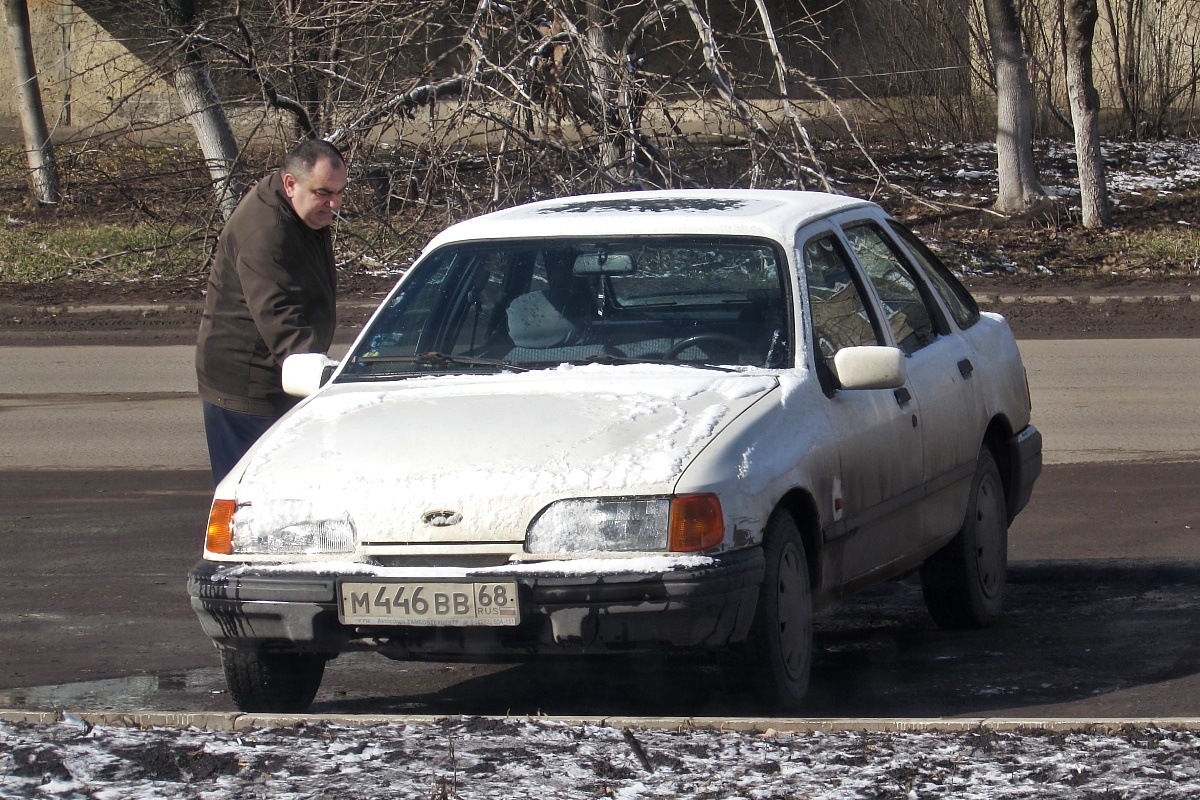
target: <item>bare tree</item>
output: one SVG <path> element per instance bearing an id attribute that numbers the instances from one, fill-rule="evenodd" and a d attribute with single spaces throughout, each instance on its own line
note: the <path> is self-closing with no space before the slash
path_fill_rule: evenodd
<path id="1" fill-rule="evenodd" d="M 195 132 L 216 192 L 218 207 L 226 220 L 231 216 L 246 187 L 237 172 L 239 148 L 224 108 L 211 79 L 208 66 L 197 41 L 198 27 L 196 0 L 162 0 L 162 6 L 170 30 L 175 34 L 173 50 L 175 67 L 173 80 L 185 113 Z"/>
<path id="2" fill-rule="evenodd" d="M 591 0 L 214 0 L 158 0 L 167 13 L 141 43 L 159 74 L 172 77 L 203 150 L 206 170 L 231 209 L 240 158 L 265 164 L 299 136 L 320 136 L 346 150 L 355 173 L 345 229 L 367 251 L 381 241 L 371 258 L 390 261 L 415 238 L 405 235 L 414 225 L 441 225 L 479 211 L 549 195 L 620 189 L 702 186 L 760 186 L 872 192 L 894 189 L 864 143 L 885 133 L 904 143 L 954 131 L 969 136 L 991 125 L 972 87 L 986 85 L 996 90 L 1001 191 L 997 207 L 1018 211 L 1042 194 L 1033 159 L 1032 95 L 1015 0 L 986 0 L 986 25 L 954 0 L 897 0 L 888 4 L 799 4 L 791 0 L 647 0 L 637 3 Z M 240 141 L 233 136 L 225 108 L 236 108 Z M 971 56 L 989 51 L 995 59 L 992 72 Z M 1050 26 L 1036 44 L 1047 48 L 1055 31 Z M 918 32 L 940 38 L 923 48 Z"/>
<path id="3" fill-rule="evenodd" d="M 664 0 L 636 5 L 600 0 L 552 0 L 548 3 L 435 0 L 429 3 L 303 3 L 298 0 L 273 0 L 263 4 L 244 4 L 237 16 L 242 42 L 206 41 L 249 72 L 271 105 L 298 115 L 299 125 L 341 146 L 379 154 L 377 145 L 401 137 L 388 159 L 395 164 L 400 150 L 411 156 L 402 166 L 415 179 L 414 165 L 440 163 L 437 171 L 487 163 L 492 173 L 490 203 L 513 202 L 500 186 L 531 188 L 528 180 L 552 180 L 561 191 L 697 185 L 693 170 L 706 171 L 702 155 L 686 165 L 694 145 L 710 135 L 680 118 L 702 116 L 708 129 L 721 131 L 745 167 L 732 181 L 754 185 L 783 181 L 829 187 L 797 102 L 787 95 L 788 66 L 780 43 L 797 40 L 797 26 L 778 28 L 767 11 L 773 0 L 749 0 L 729 5 L 743 15 L 745 29 L 724 40 L 696 0 Z M 731 68 L 723 51 L 730 43 L 767 52 L 772 69 L 747 75 Z M 271 87 L 314 86 L 319 75 L 323 98 L 303 101 L 309 123 Z M 296 47 L 297 33 L 280 43 L 276 31 L 326 31 L 325 41 L 338 40 L 337 58 L 329 48 Z M 445 157 L 469 143 L 490 152 L 481 162 Z M 446 186 L 447 173 L 426 172 L 430 185 Z M 765 95 L 777 98 L 774 107 L 756 105 Z M 850 118 L 840 117 L 835 124 L 851 127 Z M 835 109 L 836 100 L 820 95 Z"/>
<path id="4" fill-rule="evenodd" d="M 1092 51 L 1094 31 L 1098 18 L 1097 0 L 1066 0 L 1065 7 L 1067 71 L 1067 85 L 1071 108 L 1081 195 L 1083 225 L 1088 228 L 1107 227 L 1111 219 L 1099 133 L 1100 104 L 1092 73 Z"/>
<path id="5" fill-rule="evenodd" d="M 49 132 L 41 101 L 41 94 L 34 59 L 28 11 L 25 0 L 4 0 L 4 10 L 7 21 L 14 68 L 16 87 L 28 163 L 30 167 L 30 181 L 34 199 L 38 204 L 49 205 L 57 204 L 60 198 L 59 177 Z"/>
<path id="6" fill-rule="evenodd" d="M 620 102 L 614 95 L 618 81 L 616 55 L 610 39 L 612 14 L 608 0 L 584 0 L 586 30 L 581 43 L 585 46 L 584 58 L 588 71 L 589 94 L 600 111 L 596 116 L 599 127 L 600 144 L 599 157 L 601 165 L 614 167 L 622 161 L 621 137 L 617 133 L 621 127 L 619 120 L 612 112 Z"/>
<path id="7" fill-rule="evenodd" d="M 1023 211 L 1045 194 L 1039 180 L 1033 154 L 1033 130 L 1032 91 L 1029 76 L 1028 56 L 1022 45 L 1021 30 L 1014 0 L 983 0 L 995 73 L 997 97 L 997 151 L 999 190 L 996 205 L 997 210 L 1008 213 Z"/>
<path id="8" fill-rule="evenodd" d="M 1100 5 L 1111 45 L 1114 68 L 1111 76 L 1128 132 L 1135 137 L 1166 135 L 1171 128 L 1171 117 L 1189 111 L 1194 115 L 1200 92 L 1200 5 L 1191 0 L 1104 0 Z"/>

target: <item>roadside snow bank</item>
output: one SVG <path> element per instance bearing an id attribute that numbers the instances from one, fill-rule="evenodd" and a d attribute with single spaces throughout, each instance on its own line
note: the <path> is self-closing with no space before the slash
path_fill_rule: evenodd
<path id="1" fill-rule="evenodd" d="M 1195 732 L 1138 727 L 1116 735 L 1009 733 L 983 729 L 952 733 L 750 733 L 692 729 L 670 731 L 485 718 L 454 718 L 435 723 L 346 727 L 330 723 L 238 732 L 212 732 L 193 729 L 94 727 L 77 720 L 48 726 L 0 722 L 0 798 L 86 798 L 99 800 L 347 797 L 462 798 L 791 798 L 1139 798 L 1169 800 L 1200 797 L 1200 739 Z"/>

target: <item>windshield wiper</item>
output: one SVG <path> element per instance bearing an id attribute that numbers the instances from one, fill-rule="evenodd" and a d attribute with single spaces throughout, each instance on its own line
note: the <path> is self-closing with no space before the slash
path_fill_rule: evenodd
<path id="1" fill-rule="evenodd" d="M 519 371 L 529 371 L 526 367 L 505 360 L 462 356 L 456 356 L 434 351 L 411 355 L 370 355 L 358 357 L 357 361 L 372 363 L 410 363 L 428 366 L 490 366 Z"/>

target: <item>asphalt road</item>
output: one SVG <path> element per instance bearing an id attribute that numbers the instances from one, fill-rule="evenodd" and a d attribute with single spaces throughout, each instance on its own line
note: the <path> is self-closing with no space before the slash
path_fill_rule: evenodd
<path id="1" fill-rule="evenodd" d="M 207 464 L 190 346 L 0 346 L 0 464 L 21 469 L 204 469 Z M 1200 396 L 1200 339 L 1030 340 L 1020 342 L 1033 396 L 1035 421 L 1046 440 L 1047 464 L 1105 461 L 1171 461 L 1200 459 L 1200 416 L 1195 413 L 1195 398 Z"/>
<path id="2" fill-rule="evenodd" d="M 1200 623 L 1196 588 L 1200 574 L 1200 505 L 1194 488 L 1200 480 L 1200 417 L 1193 408 L 1200 381 L 1200 340 L 1023 341 L 1038 424 L 1045 434 L 1048 466 L 1031 504 L 1010 532 L 1011 589 L 1004 621 L 988 631 L 948 634 L 927 620 L 915 582 L 901 582 L 874 589 L 821 616 L 809 713 L 815 716 L 943 716 L 988 714 L 1034 716 L 1200 716 Z M 183 578 L 198 556 L 210 491 L 187 347 L 0 348 L 0 543 L 0 707 L 230 710 L 214 652 L 188 607 Z M 379 656 L 352 656 L 332 663 L 313 711 L 493 714 L 629 714 L 730 715 L 756 712 L 748 696 L 705 662 L 659 664 L 645 659 L 510 666 L 391 663 Z"/>

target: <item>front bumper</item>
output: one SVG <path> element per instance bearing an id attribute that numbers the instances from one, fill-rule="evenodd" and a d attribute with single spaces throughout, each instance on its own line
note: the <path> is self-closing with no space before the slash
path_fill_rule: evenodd
<path id="1" fill-rule="evenodd" d="M 395 658 L 483 659 L 524 657 L 547 653 L 573 654 L 719 646 L 745 639 L 752 621 L 765 563 L 760 548 L 753 548 L 715 557 L 707 565 L 656 573 L 605 573 L 601 575 L 545 576 L 489 571 L 485 579 L 512 579 L 518 583 L 522 622 L 514 627 L 437 627 L 344 625 L 339 621 L 337 602 L 338 575 L 256 572 L 244 565 L 202 561 L 189 572 L 188 592 L 205 632 L 220 646 L 329 653 L 374 649 Z"/>

